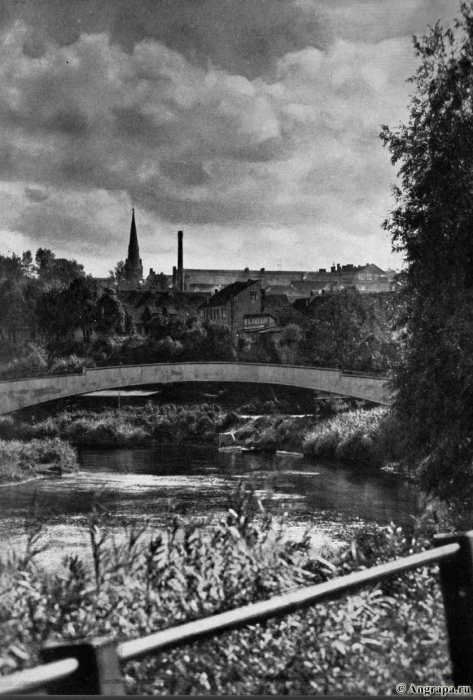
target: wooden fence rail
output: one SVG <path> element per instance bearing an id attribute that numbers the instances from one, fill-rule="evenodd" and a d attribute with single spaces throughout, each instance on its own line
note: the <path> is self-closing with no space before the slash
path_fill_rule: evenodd
<path id="1" fill-rule="evenodd" d="M 96 639 L 67 644 L 48 644 L 41 651 L 42 664 L 38 667 L 0 677 L 0 695 L 26 693 L 43 689 L 49 694 L 100 695 L 124 695 L 125 691 L 120 664 L 153 653 L 173 648 L 283 615 L 326 599 L 337 597 L 354 589 L 417 568 L 439 563 L 441 584 L 445 608 L 454 685 L 473 685 L 473 531 L 451 535 L 438 535 L 435 542 L 440 545 L 431 550 L 357 572 L 320 584 L 307 587 L 233 610 L 164 630 L 139 639 L 118 643 L 112 639 Z"/>

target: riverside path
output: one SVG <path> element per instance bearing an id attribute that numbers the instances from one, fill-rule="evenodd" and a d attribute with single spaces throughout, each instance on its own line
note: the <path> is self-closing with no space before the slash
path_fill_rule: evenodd
<path id="1" fill-rule="evenodd" d="M 346 372 L 342 370 L 291 365 L 226 362 L 193 362 L 187 363 L 167 363 L 105 367 L 86 369 L 80 374 L 55 375 L 0 381 L 0 415 L 26 407 L 62 398 L 106 389 L 151 384 L 186 382 L 236 382 L 283 385 L 322 391 L 371 401 L 380 404 L 390 404 L 387 378 Z"/>

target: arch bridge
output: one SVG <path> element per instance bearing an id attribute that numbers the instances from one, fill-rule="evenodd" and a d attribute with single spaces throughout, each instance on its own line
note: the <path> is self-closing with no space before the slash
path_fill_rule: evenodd
<path id="1" fill-rule="evenodd" d="M 239 382 L 283 385 L 322 391 L 370 401 L 380 404 L 390 404 L 386 378 L 346 372 L 336 369 L 318 368 L 302 366 L 228 362 L 200 362 L 196 363 L 167 363 L 108 367 L 85 369 L 81 374 L 57 375 L 0 381 L 0 415 L 26 407 L 71 396 L 107 389 L 138 385 L 185 382 Z"/>

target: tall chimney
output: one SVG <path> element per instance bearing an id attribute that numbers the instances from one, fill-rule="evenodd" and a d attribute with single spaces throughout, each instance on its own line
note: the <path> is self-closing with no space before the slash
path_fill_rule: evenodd
<path id="1" fill-rule="evenodd" d="M 184 291 L 184 279 L 183 256 L 183 231 L 178 231 L 178 254 L 177 277 L 177 287 L 180 292 Z"/>

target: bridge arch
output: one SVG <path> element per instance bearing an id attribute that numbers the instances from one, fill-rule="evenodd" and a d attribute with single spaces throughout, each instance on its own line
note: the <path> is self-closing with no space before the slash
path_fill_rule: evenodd
<path id="1" fill-rule="evenodd" d="M 343 372 L 337 369 L 319 368 L 291 365 L 227 362 L 198 362 L 194 363 L 167 363 L 119 366 L 85 369 L 82 374 L 56 375 L 12 380 L 0 382 L 0 415 L 26 407 L 70 396 L 119 387 L 182 382 L 233 382 L 277 384 L 328 392 L 371 401 L 381 404 L 389 404 L 389 396 L 386 378 Z"/>

